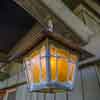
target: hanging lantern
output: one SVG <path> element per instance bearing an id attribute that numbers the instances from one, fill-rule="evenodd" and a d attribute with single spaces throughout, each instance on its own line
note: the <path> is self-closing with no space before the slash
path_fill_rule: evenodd
<path id="1" fill-rule="evenodd" d="M 58 42 L 48 38 L 45 39 L 47 40 L 45 40 L 35 48 L 25 57 L 24 61 L 26 76 L 27 76 L 28 86 L 29 90 L 32 91 L 55 92 L 67 90 L 71 90 L 73 87 L 75 74 L 75 70 L 78 62 L 78 57 L 77 53 L 73 52 L 72 51 L 72 50 L 65 47 Z"/>

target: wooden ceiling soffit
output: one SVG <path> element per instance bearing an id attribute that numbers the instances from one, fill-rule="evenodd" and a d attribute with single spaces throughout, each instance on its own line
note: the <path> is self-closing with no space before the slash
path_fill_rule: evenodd
<path id="1" fill-rule="evenodd" d="M 31 15 L 36 19 L 37 19 L 38 22 L 42 24 L 41 25 L 45 27 L 46 29 L 47 25 L 48 17 L 51 17 L 53 21 L 54 27 L 54 31 L 61 34 L 66 34 L 66 39 L 68 36 L 68 38 L 73 40 L 75 42 L 77 41 L 80 45 L 84 44 L 84 42 L 81 38 L 81 37 L 76 34 L 69 26 L 65 25 L 64 21 L 62 21 L 59 17 L 55 16 L 57 15 L 55 14 L 47 7 L 41 2 L 40 1 L 42 0 L 14 0 L 17 4 L 23 8 Z M 72 38 L 73 37 L 75 38 Z"/>
<path id="2" fill-rule="evenodd" d="M 88 39 L 91 35 L 95 34 L 80 20 L 77 16 L 75 16 L 71 10 L 66 6 L 64 4 L 61 0 L 56 0 L 58 1 L 54 0 L 39 0 L 47 7 L 55 14 L 56 14 L 56 16 L 62 20 L 65 24 L 67 26 L 72 30 L 75 32 L 73 33 L 76 33 L 83 41 L 87 43 L 88 41 Z"/>
<path id="3" fill-rule="evenodd" d="M 98 1 L 98 2 L 97 4 L 96 0 L 83 0 L 83 3 L 92 11 L 98 16 L 99 19 L 100 17 L 100 7 L 99 0 Z"/>
<path id="4" fill-rule="evenodd" d="M 90 17 L 93 20 L 97 23 L 99 24 L 100 23 L 100 19 L 97 16 L 95 16 L 95 14 L 90 10 L 84 4 L 81 4 L 74 10 L 74 12 L 77 16 L 82 17 L 83 14 L 85 14 Z M 84 21 L 86 23 L 86 22 Z M 84 16 L 83 16 L 84 17 Z M 85 20 L 85 19 L 84 19 Z"/>
<path id="5" fill-rule="evenodd" d="M 44 34 L 40 33 L 44 30 L 43 27 L 38 23 L 36 23 L 32 28 L 26 35 L 27 36 L 25 36 L 20 40 L 18 41 L 16 45 L 12 48 L 8 55 L 9 59 L 8 58 L 9 61 L 20 56 L 21 55 L 26 51 L 27 51 L 34 45 L 41 40 L 44 36 Z"/>

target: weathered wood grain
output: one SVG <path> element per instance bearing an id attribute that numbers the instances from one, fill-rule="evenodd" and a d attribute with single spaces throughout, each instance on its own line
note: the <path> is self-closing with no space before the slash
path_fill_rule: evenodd
<path id="1" fill-rule="evenodd" d="M 67 100 L 67 96 L 66 93 L 56 93 L 56 98 L 55 96 L 56 100 Z"/>
<path id="2" fill-rule="evenodd" d="M 82 89 L 81 78 L 81 74 L 80 73 L 82 72 L 78 71 L 77 70 L 75 78 L 75 82 L 74 89 L 70 92 L 68 94 L 68 100 L 82 100 L 83 96 L 82 98 L 83 95 L 82 94 Z"/>
<path id="3" fill-rule="evenodd" d="M 84 94 L 84 100 L 100 100 L 100 90 L 99 85 L 97 79 L 95 67 L 90 67 L 88 68 L 87 68 L 83 70 L 82 71 L 82 78 L 83 82 Z"/>

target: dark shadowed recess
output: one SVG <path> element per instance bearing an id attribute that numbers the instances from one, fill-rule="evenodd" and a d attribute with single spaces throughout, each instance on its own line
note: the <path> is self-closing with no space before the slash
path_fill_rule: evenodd
<path id="1" fill-rule="evenodd" d="M 18 40 L 22 38 L 31 28 L 36 22 L 37 21 L 22 8 L 19 6 L 14 2 L 12 1 L 14 0 L 0 0 L 0 51 L 7 53 L 8 53 L 11 48 L 16 44 Z"/>

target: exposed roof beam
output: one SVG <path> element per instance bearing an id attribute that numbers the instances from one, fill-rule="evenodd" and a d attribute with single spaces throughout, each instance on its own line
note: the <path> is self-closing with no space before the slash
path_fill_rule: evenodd
<path id="1" fill-rule="evenodd" d="M 99 17 L 100 17 L 100 7 L 95 1 L 89 0 L 83 0 L 83 3 L 87 5 L 90 9 L 92 9 L 93 12 Z"/>
<path id="2" fill-rule="evenodd" d="M 100 58 L 96 57 L 94 57 L 92 58 L 79 63 L 79 69 L 80 69 L 84 68 L 88 66 L 88 67 L 92 65 L 100 64 Z"/>
<path id="3" fill-rule="evenodd" d="M 90 30 L 89 30 L 87 26 L 83 24 L 83 22 L 76 16 L 75 16 L 67 6 L 65 6 L 61 0 L 56 0 L 58 1 L 54 0 L 41 0 L 46 6 L 52 10 L 52 12 L 53 12 L 63 21 L 64 21 L 65 24 L 69 27 L 77 34 L 85 41 L 88 41 L 89 36 L 90 36 L 94 33 Z"/>
<path id="4" fill-rule="evenodd" d="M 17 4 L 23 8 L 31 15 L 36 19 L 37 19 L 38 22 L 42 24 L 40 25 L 43 25 L 46 29 L 47 25 L 47 22 L 49 17 L 51 17 L 53 21 L 54 27 L 54 31 L 58 32 L 59 33 L 65 33 L 65 35 L 68 31 L 68 28 L 61 20 L 56 17 L 55 16 L 52 12 L 51 14 L 51 11 L 46 7 L 44 6 L 46 5 L 40 4 L 42 3 L 38 1 L 40 0 L 14 0 Z"/>
<path id="5" fill-rule="evenodd" d="M 79 64 L 79 68 L 89 67 L 91 65 L 98 64 L 96 63 L 100 62 L 100 52 L 99 54 L 100 50 L 99 46 L 100 42 L 100 34 L 99 36 L 100 30 L 99 28 L 100 24 L 99 26 L 100 19 L 95 16 L 93 12 L 86 8 L 86 6 L 85 6 L 82 4 L 78 6 L 74 11 L 77 16 L 82 17 L 79 15 L 84 15 L 84 20 L 86 24 L 90 27 L 90 29 L 94 31 L 95 33 L 93 37 L 91 37 L 91 41 L 86 45 L 81 48 L 93 54 L 94 55 L 96 56 L 90 57 L 90 58 L 80 62 Z"/>
<path id="6" fill-rule="evenodd" d="M 61 21 L 58 21 L 60 22 L 62 21 L 65 25 L 67 27 L 68 27 L 80 37 L 86 42 L 88 42 L 88 38 L 94 33 L 92 31 L 88 29 L 89 28 L 85 26 L 82 21 L 81 21 L 71 12 L 67 6 L 65 6 L 61 0 L 37 0 L 39 1 L 35 0 L 13 0 L 27 11 L 33 16 L 37 18 L 37 19 L 41 24 L 46 25 L 46 22 L 47 16 L 52 15 L 58 16 L 55 18 L 59 18 Z M 57 29 L 61 29 L 62 25 L 61 24 L 59 28 L 57 25 Z"/>
<path id="7" fill-rule="evenodd" d="M 24 53 L 26 52 L 24 51 L 26 51 L 32 47 L 32 45 L 34 45 L 38 40 L 39 42 L 40 38 L 42 38 L 43 35 L 39 33 L 42 31 L 43 31 L 43 27 L 38 23 L 36 23 L 32 28 L 26 35 L 27 36 L 25 36 L 19 41 L 18 42 L 14 47 L 15 48 L 11 48 L 13 49 L 9 52 L 8 57 L 10 58 L 8 59 L 9 61 L 13 59 L 18 57 Z"/>
<path id="8" fill-rule="evenodd" d="M 1 51 L 0 52 L 0 63 L 4 63 L 8 62 L 7 59 L 7 54 Z"/>

